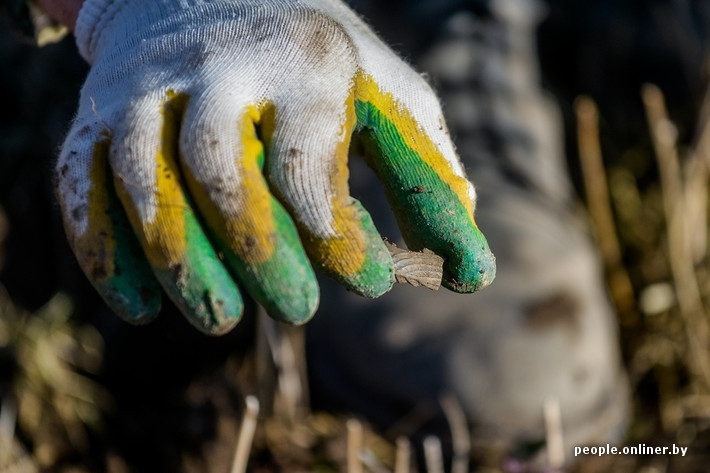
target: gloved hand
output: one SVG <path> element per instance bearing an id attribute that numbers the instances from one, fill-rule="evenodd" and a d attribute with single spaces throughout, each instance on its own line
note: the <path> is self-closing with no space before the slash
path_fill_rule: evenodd
<path id="1" fill-rule="evenodd" d="M 346 163 L 353 135 L 385 188 L 408 245 L 416 251 L 427 247 L 445 258 L 444 285 L 458 292 L 472 292 L 488 284 L 495 275 L 495 260 L 474 221 L 475 191 L 465 176 L 445 126 L 437 100 L 425 81 L 385 46 L 340 0 L 232 0 L 195 2 L 171 0 L 86 0 L 74 30 L 82 56 L 93 65 L 82 91 L 78 114 L 63 146 L 57 166 L 58 191 L 68 237 L 83 270 L 107 302 L 122 318 L 138 323 L 149 321 L 160 308 L 160 285 L 195 326 L 212 335 L 226 332 L 237 322 L 242 310 L 241 287 L 277 319 L 300 324 L 311 317 L 319 302 L 318 286 L 309 261 L 352 291 L 376 298 L 393 285 L 393 261 L 366 211 L 348 193 Z"/>

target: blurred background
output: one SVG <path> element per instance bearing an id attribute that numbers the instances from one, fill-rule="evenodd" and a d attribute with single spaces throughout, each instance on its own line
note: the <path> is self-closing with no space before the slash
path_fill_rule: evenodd
<path id="1" fill-rule="evenodd" d="M 251 452 L 250 471 L 345 471 L 353 430 L 347 415 L 309 409 L 305 385 L 289 384 L 289 378 L 303 379 L 302 333 L 295 329 L 272 334 L 256 316 L 248 317 L 229 335 L 215 339 L 199 335 L 169 306 L 156 323 L 140 328 L 128 326 L 111 314 L 81 273 L 66 242 L 53 192 L 52 165 L 77 103 L 79 89 L 88 70 L 70 35 L 40 47 L 33 41 L 20 39 L 6 17 L 0 27 L 0 262 L 0 472 L 177 471 L 228 471 L 233 461 L 247 394 L 257 394 L 263 407 Z M 619 326 L 619 345 L 632 388 L 633 416 L 623 445 L 681 445 L 690 448 L 687 457 L 657 455 L 585 458 L 569 467 L 570 471 L 669 472 L 705 472 L 710 461 L 710 275 L 708 264 L 708 171 L 710 164 L 710 55 L 710 3 L 699 0 L 600 0 L 593 2 L 548 0 L 534 46 L 539 58 L 543 84 L 562 110 L 568 175 L 589 219 Z M 489 1 L 421 2 L 360 2 L 359 9 L 394 47 L 412 60 L 430 48 L 438 33 L 436 25 L 460 9 L 486 17 Z M 371 471 L 393 471 L 396 447 L 365 424 L 363 438 Z M 492 472 L 516 469 L 491 452 L 475 452 L 470 471 Z"/>

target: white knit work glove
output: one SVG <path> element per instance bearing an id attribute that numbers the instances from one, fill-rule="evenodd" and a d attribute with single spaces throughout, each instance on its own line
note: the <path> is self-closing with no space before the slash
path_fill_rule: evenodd
<path id="1" fill-rule="evenodd" d="M 93 65 L 82 91 L 78 114 L 63 146 L 57 168 L 58 190 L 67 234 L 82 268 L 109 305 L 123 318 L 140 324 L 151 319 L 160 310 L 160 285 L 193 324 L 206 333 L 221 334 L 234 326 L 242 312 L 241 288 L 249 293 L 276 319 L 301 324 L 313 315 L 320 298 L 310 261 L 352 291 L 374 298 L 389 290 L 393 282 L 393 261 L 366 211 L 348 194 L 347 158 L 353 135 L 386 189 L 408 245 L 416 251 L 427 247 L 445 258 L 444 284 L 459 292 L 472 292 L 491 282 L 496 267 L 486 241 L 474 223 L 475 192 L 464 173 L 447 132 L 437 100 L 425 81 L 385 46 L 351 10 L 337 0 L 85 0 L 75 31 L 81 54 Z"/>

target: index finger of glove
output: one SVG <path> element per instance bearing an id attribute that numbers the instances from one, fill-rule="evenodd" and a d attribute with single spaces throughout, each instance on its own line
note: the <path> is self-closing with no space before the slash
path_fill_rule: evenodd
<path id="1" fill-rule="evenodd" d="M 476 196 L 474 188 L 467 179 L 450 140 L 437 99 L 424 80 L 407 67 L 398 67 L 395 61 L 396 71 L 377 74 L 377 78 L 364 70 L 360 72 L 357 81 L 356 107 L 360 136 L 368 162 L 383 183 L 407 244 L 414 250 L 429 249 L 445 258 L 443 285 L 457 292 L 472 292 L 489 285 L 495 275 L 495 260 L 484 237 L 474 219 Z"/>

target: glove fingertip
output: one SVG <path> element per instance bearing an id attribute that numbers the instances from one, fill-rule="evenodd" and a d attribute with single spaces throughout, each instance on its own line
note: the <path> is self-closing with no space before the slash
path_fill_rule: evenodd
<path id="1" fill-rule="evenodd" d="M 367 255 L 361 269 L 356 274 L 340 275 L 336 275 L 335 278 L 350 291 L 367 298 L 377 298 L 388 292 L 392 287 L 394 283 L 394 265 L 390 254 L 387 250 L 381 238 L 377 233 L 373 234 L 369 232 L 366 238 L 367 250 Z"/>
<path id="2" fill-rule="evenodd" d="M 204 295 L 203 301 L 189 317 L 193 324 L 204 333 L 215 336 L 222 335 L 230 331 L 234 328 L 241 318 L 243 310 L 243 304 L 241 298 L 238 294 L 231 297 L 223 297 L 225 294 L 214 293 L 208 290 Z"/>
<path id="3" fill-rule="evenodd" d="M 263 302 L 264 307 L 269 316 L 279 321 L 292 325 L 302 325 L 309 321 L 314 315 L 318 307 L 320 298 L 318 285 L 314 275 L 312 273 L 310 277 L 304 278 L 300 283 L 288 290 L 286 294 L 282 293 L 272 300 Z"/>
<path id="4" fill-rule="evenodd" d="M 451 290 L 458 293 L 471 293 L 481 290 L 492 283 L 496 275 L 496 259 L 483 238 L 482 241 L 477 241 L 472 245 L 465 245 L 457 244 L 444 263 L 444 273 L 442 285 Z"/>
<path id="5" fill-rule="evenodd" d="M 92 226 L 83 237 L 74 242 L 75 254 L 86 275 L 109 307 L 124 321 L 134 324 L 145 324 L 157 317 L 161 307 L 161 289 L 150 268 L 135 237 L 129 233 L 127 220 L 114 208 L 110 208 L 106 215 L 110 218 L 101 225 Z"/>
<path id="6" fill-rule="evenodd" d="M 160 287 L 151 274 L 149 279 L 138 281 L 134 278 L 115 277 L 107 281 L 93 284 L 111 310 L 123 320 L 133 325 L 143 325 L 152 321 L 158 316 L 162 304 Z"/>
<path id="7" fill-rule="evenodd" d="M 240 320 L 243 310 L 243 302 L 239 289 L 203 231 L 195 215 L 188 207 L 184 211 L 183 216 L 185 224 L 185 252 L 181 257 L 181 261 L 170 265 L 166 268 L 154 268 L 157 276 L 163 287 L 191 324 L 204 333 L 210 335 L 221 335 L 230 331 Z"/>
<path id="8" fill-rule="evenodd" d="M 320 292 L 315 274 L 307 258 L 295 227 L 288 214 L 273 197 L 270 206 L 274 233 L 264 240 L 270 242 L 269 249 L 257 251 L 253 254 L 268 254 L 268 258 L 249 262 L 248 253 L 233 251 L 237 246 L 234 241 L 216 237 L 225 251 L 229 265 L 238 275 L 241 282 L 250 294 L 266 311 L 274 319 L 291 325 L 300 325 L 310 320 L 315 313 L 319 304 Z M 255 245 L 252 250 L 258 249 Z"/>
<path id="9" fill-rule="evenodd" d="M 240 293 L 223 268 L 212 271 L 206 270 L 205 266 L 212 266 L 220 261 L 208 261 L 206 265 L 204 260 L 199 264 L 186 264 L 167 269 L 155 269 L 155 274 L 170 298 L 190 323 L 201 332 L 208 335 L 222 335 L 233 329 L 240 319 L 243 311 L 243 303 Z"/>
<path id="10" fill-rule="evenodd" d="M 387 249 L 369 214 L 356 199 L 352 199 L 351 203 L 359 219 L 359 234 L 357 240 L 362 240 L 359 250 L 361 263 L 356 271 L 333 271 L 326 267 L 325 271 L 348 290 L 364 297 L 375 298 L 379 297 L 391 289 L 395 281 L 394 272 L 394 264 L 391 255 Z M 339 245 L 329 245 L 336 250 L 330 257 L 345 260 L 352 259 L 352 255 L 338 255 Z M 341 246 L 351 252 L 355 251 L 352 244 Z"/>

